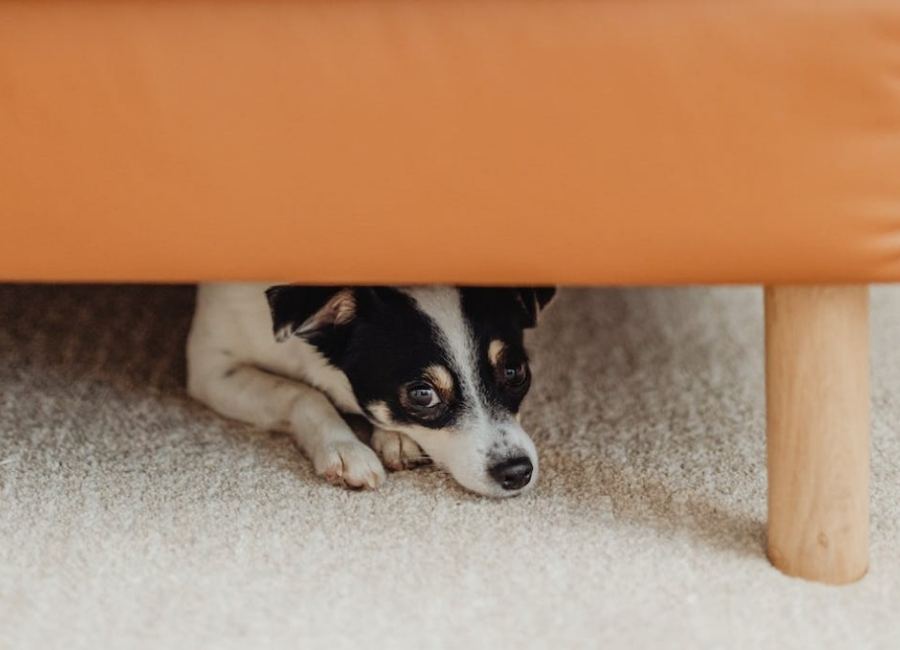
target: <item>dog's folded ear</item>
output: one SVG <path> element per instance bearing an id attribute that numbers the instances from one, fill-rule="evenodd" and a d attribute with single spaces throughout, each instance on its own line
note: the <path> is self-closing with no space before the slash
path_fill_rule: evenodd
<path id="1" fill-rule="evenodd" d="M 532 328 L 537 325 L 538 315 L 549 303 L 555 295 L 557 289 L 552 286 L 542 286 L 538 287 L 516 287 L 517 298 L 524 311 L 523 328 Z"/>
<path id="2" fill-rule="evenodd" d="M 356 300 L 354 290 L 350 287 L 332 287 L 293 285 L 279 285 L 268 288 L 266 293 L 272 317 L 274 334 L 277 341 L 282 342 L 294 336 L 309 338 L 330 328 L 342 326 L 351 323 L 356 314 Z"/>

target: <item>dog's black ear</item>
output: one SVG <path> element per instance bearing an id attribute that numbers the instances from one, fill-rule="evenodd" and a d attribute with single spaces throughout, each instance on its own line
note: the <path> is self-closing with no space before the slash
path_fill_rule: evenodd
<path id="1" fill-rule="evenodd" d="M 295 336 L 310 338 L 330 328 L 349 324 L 356 316 L 356 301 L 354 291 L 351 287 L 332 287 L 289 285 L 279 285 L 268 288 L 266 293 L 271 313 L 275 338 L 280 342 Z"/>
<path id="2" fill-rule="evenodd" d="M 532 328 L 537 325 L 538 315 L 549 303 L 555 295 L 557 288 L 550 286 L 543 286 L 541 287 L 518 287 L 514 289 L 516 291 L 518 299 L 524 311 L 523 328 Z"/>

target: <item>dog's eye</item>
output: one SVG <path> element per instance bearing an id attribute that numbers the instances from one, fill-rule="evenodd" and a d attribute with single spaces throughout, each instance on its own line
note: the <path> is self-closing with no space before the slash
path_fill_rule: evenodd
<path id="1" fill-rule="evenodd" d="M 411 385 L 408 389 L 408 395 L 411 405 L 420 408 L 432 408 L 440 403 L 440 399 L 435 389 L 425 382 Z"/>
<path id="2" fill-rule="evenodd" d="M 517 386 L 524 384 L 528 377 L 528 368 L 526 363 L 524 361 L 516 365 L 506 365 L 503 369 L 503 379 L 508 385 Z"/>

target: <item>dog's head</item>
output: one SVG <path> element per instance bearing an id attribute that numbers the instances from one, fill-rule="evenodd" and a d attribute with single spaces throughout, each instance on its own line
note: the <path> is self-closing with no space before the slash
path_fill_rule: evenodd
<path id="1" fill-rule="evenodd" d="M 517 413 L 532 381 L 523 339 L 523 330 L 535 326 L 539 312 L 555 294 L 553 288 L 353 287 L 315 287 L 286 285 L 273 287 L 267 291 L 276 337 L 281 341 L 297 335 L 318 349 L 328 362 L 346 374 L 362 413 L 376 426 L 408 435 L 463 486 L 485 496 L 514 496 L 535 483 L 539 466 L 535 446 L 518 422 Z"/>

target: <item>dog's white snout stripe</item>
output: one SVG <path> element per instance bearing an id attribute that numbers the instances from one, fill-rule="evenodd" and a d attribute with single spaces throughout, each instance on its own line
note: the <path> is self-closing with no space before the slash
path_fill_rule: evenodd
<path id="1" fill-rule="evenodd" d="M 444 287 L 417 287 L 409 290 L 409 294 L 416 302 L 420 310 L 432 320 L 441 339 L 441 344 L 448 356 L 450 363 L 460 380 L 460 393 L 469 412 L 469 422 L 479 428 L 489 425 L 488 409 L 482 396 L 482 388 L 478 373 L 478 355 L 474 337 L 463 314 L 460 290 Z"/>

